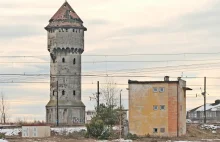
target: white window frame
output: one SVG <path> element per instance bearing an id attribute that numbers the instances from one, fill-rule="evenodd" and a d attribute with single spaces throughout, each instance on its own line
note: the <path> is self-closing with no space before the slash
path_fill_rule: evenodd
<path id="1" fill-rule="evenodd" d="M 158 105 L 153 105 L 153 110 L 158 110 Z"/>
<path id="2" fill-rule="evenodd" d="M 165 92 L 165 87 L 159 87 L 159 92 L 161 93 Z M 162 91 L 160 90 L 163 89 Z"/>

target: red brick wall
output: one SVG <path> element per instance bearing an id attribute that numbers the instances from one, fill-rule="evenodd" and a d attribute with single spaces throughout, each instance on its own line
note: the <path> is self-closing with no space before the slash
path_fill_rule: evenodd
<path id="1" fill-rule="evenodd" d="M 169 84 L 168 101 L 168 130 L 169 136 L 177 136 L 177 84 Z"/>

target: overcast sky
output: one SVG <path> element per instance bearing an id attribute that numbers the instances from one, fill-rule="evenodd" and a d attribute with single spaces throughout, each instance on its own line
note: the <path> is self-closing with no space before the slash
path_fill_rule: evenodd
<path id="1" fill-rule="evenodd" d="M 143 56 L 109 56 L 99 57 L 85 55 L 97 54 L 101 55 L 110 54 L 158 54 L 218 52 L 220 43 L 219 37 L 220 33 L 220 0 L 113 0 L 68 0 L 70 4 L 84 22 L 84 26 L 89 29 L 85 34 L 85 51 L 83 54 L 83 74 L 102 74 L 125 75 L 136 75 L 157 76 L 161 78 L 118 77 L 112 78 L 117 84 L 127 84 L 128 79 L 139 80 L 163 80 L 162 76 L 167 75 L 172 76 L 175 81 L 177 76 L 200 77 L 206 76 L 219 77 L 219 54 L 188 54 L 164 56 L 149 55 Z M 50 19 L 65 1 L 61 0 L 18 0 L 0 0 L 0 9 L 1 13 L 0 24 L 0 56 L 29 56 L 31 55 L 39 57 L 8 58 L 0 57 L 1 63 L 0 73 L 16 73 L 49 74 L 49 53 L 47 50 L 47 34 L 44 28 Z M 4 92 L 10 104 L 10 110 L 11 120 L 15 120 L 18 118 L 32 120 L 45 120 L 45 106 L 49 99 L 49 83 L 35 84 L 10 84 L 2 83 L 0 86 L 0 91 Z M 96 92 L 96 82 L 105 83 L 106 78 L 100 77 L 83 77 L 82 94 L 83 101 L 89 110 L 94 109 L 95 101 L 90 101 L 89 96 Z M 200 96 L 196 98 L 196 93 L 201 94 L 200 87 L 203 89 L 203 78 L 196 79 L 186 79 L 187 85 L 195 90 L 188 92 L 187 99 L 187 110 L 203 104 L 203 97 Z M 207 98 L 207 103 L 212 103 L 215 99 L 220 99 L 218 86 L 210 86 L 220 84 L 218 79 L 207 78 L 207 91 L 209 95 Z M 49 77 L 42 77 L 0 76 L 0 82 L 15 82 L 36 81 L 49 82 Z M 166 61 L 164 62 L 141 62 L 113 63 L 85 63 L 88 61 Z M 127 85 L 117 85 L 118 89 L 123 89 L 123 104 L 127 109 Z M 46 62 L 44 63 L 14 63 L 12 62 Z M 172 68 L 167 66 L 178 66 Z M 178 61 L 169 61 L 171 60 L 180 60 Z M 155 67 L 163 67 L 160 69 Z"/>

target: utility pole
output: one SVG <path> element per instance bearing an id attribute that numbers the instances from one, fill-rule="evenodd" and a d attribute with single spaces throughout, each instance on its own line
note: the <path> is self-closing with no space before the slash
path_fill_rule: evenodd
<path id="1" fill-rule="evenodd" d="M 204 77 L 204 123 L 206 123 L 206 77 Z"/>
<path id="2" fill-rule="evenodd" d="M 57 104 L 56 108 L 57 106 L 57 126 L 59 126 L 59 116 L 58 103 L 58 80 L 57 83 L 57 99 L 56 99 L 57 101 L 56 106 Z"/>
<path id="3" fill-rule="evenodd" d="M 97 113 L 99 113 L 99 93 L 100 95 L 99 88 L 99 81 L 97 81 Z"/>
<path id="4" fill-rule="evenodd" d="M 120 90 L 120 129 L 119 127 L 120 131 L 120 140 L 121 142 L 122 132 L 122 111 L 121 98 L 121 94 L 122 90 Z"/>

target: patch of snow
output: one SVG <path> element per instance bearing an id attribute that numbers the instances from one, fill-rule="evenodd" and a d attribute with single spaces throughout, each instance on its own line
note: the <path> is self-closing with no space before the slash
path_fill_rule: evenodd
<path id="1" fill-rule="evenodd" d="M 16 128 L 14 129 L 0 129 L 0 133 L 3 133 L 7 136 L 12 136 L 19 135 L 17 134 L 23 130 L 20 128 Z"/>
<path id="2" fill-rule="evenodd" d="M 219 106 L 220 108 L 220 104 L 216 105 L 214 105 L 214 106 L 210 104 L 206 104 L 206 110 L 216 111 Z M 204 105 L 202 106 L 195 110 L 198 111 L 204 111 Z"/>
<path id="3" fill-rule="evenodd" d="M 212 131 L 213 134 L 218 133 L 216 131 Z"/>
<path id="4" fill-rule="evenodd" d="M 201 129 L 213 130 L 220 129 L 220 126 L 213 125 L 205 124 L 203 125 L 201 125 Z"/>
<path id="5" fill-rule="evenodd" d="M 58 128 L 51 128 L 51 131 L 57 132 L 59 134 L 65 134 L 63 133 L 67 134 L 75 132 L 79 132 L 83 130 L 86 130 L 86 127 L 60 127 Z"/>
<path id="6" fill-rule="evenodd" d="M 186 119 L 186 123 L 192 123 L 192 120 L 188 119 Z"/>

